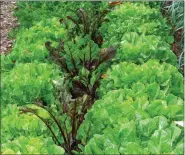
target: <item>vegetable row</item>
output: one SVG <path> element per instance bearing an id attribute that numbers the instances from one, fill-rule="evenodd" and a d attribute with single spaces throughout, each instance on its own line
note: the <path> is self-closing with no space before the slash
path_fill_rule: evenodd
<path id="1" fill-rule="evenodd" d="M 63 19 L 68 16 L 75 16 L 74 11 L 78 8 L 84 8 L 91 15 L 96 7 L 101 10 L 107 9 L 107 3 L 102 3 L 94 4 L 90 2 L 78 3 L 78 5 L 74 2 L 52 2 L 48 3 L 44 2 L 18 2 L 18 9 L 15 13 L 19 20 L 20 26 L 15 35 L 16 39 L 14 46 L 10 54 L 1 57 L 2 63 L 2 82 L 1 89 L 3 90 L 1 97 L 3 111 L 2 118 L 2 150 L 4 154 L 26 153 L 61 154 L 65 152 L 61 146 L 57 146 L 53 139 L 51 134 L 43 122 L 35 116 L 31 114 L 20 114 L 19 110 L 23 104 L 35 108 L 31 103 L 42 101 L 44 105 L 54 106 L 53 103 L 59 102 L 56 93 L 53 83 L 67 74 L 49 59 L 50 54 L 45 44 L 48 41 L 52 43 L 52 47 L 51 51 L 60 47 L 60 39 L 66 42 L 64 46 L 66 53 L 61 54 L 70 70 L 74 69 L 73 61 L 70 59 L 72 50 L 78 68 L 81 68 L 80 73 L 89 74 L 87 70 L 83 68 L 80 63 L 82 59 L 89 59 L 88 51 L 92 49 L 92 57 L 98 59 L 99 51 L 103 48 L 107 48 L 111 46 L 117 49 L 115 57 L 108 64 L 109 68 L 102 66 L 104 73 L 97 92 L 99 98 L 88 111 L 77 133 L 77 139 L 82 142 L 78 146 L 81 151 L 74 151 L 74 153 L 91 154 L 169 154 L 183 154 L 183 145 L 184 129 L 173 122 L 176 121 L 182 121 L 184 117 L 183 88 L 183 77 L 179 72 L 177 68 L 177 60 L 175 55 L 172 51 L 170 45 L 174 40 L 170 33 L 171 28 L 161 14 L 158 8 L 153 7 L 140 3 L 131 3 L 125 2 L 115 7 L 106 15 L 105 20 L 99 29 L 103 38 L 103 42 L 101 47 L 93 41 L 90 35 L 84 35 L 68 36 L 69 30 L 75 30 L 75 24 L 68 21 L 68 29 L 62 23 Z M 42 109 L 39 113 L 48 120 L 48 113 Z M 50 123 L 58 137 L 60 132 Z"/>

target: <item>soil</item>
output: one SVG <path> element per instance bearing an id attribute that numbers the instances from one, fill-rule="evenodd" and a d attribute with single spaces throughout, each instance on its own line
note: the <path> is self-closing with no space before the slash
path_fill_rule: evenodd
<path id="1" fill-rule="evenodd" d="M 16 1 L 10 1 L 6 2 L 4 1 L 0 1 L 0 25 L 1 23 L 0 30 L 0 54 L 5 54 L 11 50 L 14 39 L 10 39 L 8 36 L 8 33 L 11 32 L 12 29 L 18 26 L 17 18 L 13 16 L 14 9 L 16 8 Z"/>

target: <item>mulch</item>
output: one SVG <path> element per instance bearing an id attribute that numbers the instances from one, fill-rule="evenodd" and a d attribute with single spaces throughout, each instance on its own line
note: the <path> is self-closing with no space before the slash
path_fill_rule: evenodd
<path id="1" fill-rule="evenodd" d="M 8 33 L 11 32 L 12 29 L 18 26 L 18 23 L 17 18 L 13 16 L 14 9 L 16 8 L 16 1 L 10 1 L 6 2 L 4 1 L 0 1 L 0 9 L 1 7 L 0 16 L 0 25 L 1 23 L 0 30 L 0 54 L 5 54 L 11 50 L 14 39 L 10 39 L 8 36 Z"/>

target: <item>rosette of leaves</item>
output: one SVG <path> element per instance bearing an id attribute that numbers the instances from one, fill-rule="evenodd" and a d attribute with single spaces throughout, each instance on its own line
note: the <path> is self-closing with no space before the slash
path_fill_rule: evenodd
<path id="1" fill-rule="evenodd" d="M 21 136 L 16 139 L 12 141 L 8 141 L 7 143 L 3 144 L 2 145 L 2 154 L 64 154 L 65 152 L 63 148 L 59 146 L 55 145 L 52 139 L 53 138 L 47 137 L 48 138 L 40 136 L 36 137 L 28 136 L 29 137 Z"/>
<path id="2" fill-rule="evenodd" d="M 52 80 L 57 79 L 60 77 L 60 71 L 56 65 L 52 65 L 44 63 L 31 63 L 21 64 L 21 63 L 16 65 L 13 69 L 2 76 L 2 82 L 1 87 L 2 91 L 1 98 L 2 104 L 15 104 L 15 103 L 19 105 L 28 104 L 32 104 L 34 101 L 42 99 L 44 102 L 44 104 L 50 104 L 54 103 L 55 99 L 54 94 L 54 88 L 52 82 Z"/>
<path id="3" fill-rule="evenodd" d="M 104 6 L 102 9 L 97 6 L 93 8 L 92 7 L 92 11 L 88 12 L 81 8 L 77 9 L 74 13 L 76 14 L 69 16 L 68 16 L 65 18 L 60 19 L 61 24 L 65 25 L 66 28 L 68 32 L 69 38 L 74 38 L 74 36 L 80 35 L 84 36 L 89 35 L 92 40 L 93 40 L 100 48 L 103 42 L 103 38 L 99 29 L 102 24 L 102 23 L 106 21 L 104 18 L 108 11 L 107 9 L 103 10 Z"/>
<path id="4" fill-rule="evenodd" d="M 183 154 L 183 129 L 177 126 L 173 123 L 169 125 L 167 121 L 164 117 L 160 116 L 152 119 L 146 119 L 138 122 L 130 121 L 120 124 L 110 128 L 106 128 L 103 134 L 95 134 L 94 136 L 87 144 L 83 149 L 83 154 Z"/>
<path id="5" fill-rule="evenodd" d="M 110 21 L 105 23 L 101 25 L 100 31 L 102 32 L 105 44 L 112 44 L 110 45 L 118 44 L 121 40 L 123 35 L 127 32 L 137 32 L 138 34 L 153 35 L 161 36 L 163 40 L 164 40 L 170 43 L 173 42 L 173 37 L 169 36 L 171 27 L 167 24 L 167 22 L 162 16 L 159 9 L 151 8 L 148 6 L 143 5 L 145 4 L 131 3 L 126 2 L 117 6 L 116 6 L 114 10 L 107 14 L 106 19 Z"/>
<path id="6" fill-rule="evenodd" d="M 85 116 L 85 119 L 80 127 L 78 131 L 77 138 L 81 140 L 82 144 L 86 144 L 95 134 L 103 134 L 105 129 L 113 127 L 117 124 L 121 124 L 130 121 L 134 120 L 135 122 L 139 120 L 140 121 L 146 119 L 150 120 L 156 117 L 160 116 L 164 117 L 166 122 L 170 123 L 173 121 L 183 121 L 183 100 L 180 98 L 171 94 L 165 95 L 165 92 L 159 89 L 159 86 L 156 84 L 145 85 L 141 83 L 135 83 L 131 89 L 123 89 L 113 90 L 104 95 L 102 99 L 96 101 L 93 106 L 88 112 Z"/>
<path id="7" fill-rule="evenodd" d="M 183 98 L 183 78 L 182 74 L 179 73 L 177 68 L 169 64 L 165 63 L 160 64 L 158 61 L 154 60 L 150 60 L 145 63 L 141 65 L 137 65 L 132 63 L 122 62 L 120 64 L 114 65 L 109 69 L 105 75 L 106 75 L 102 81 L 101 79 L 101 84 L 99 88 L 99 96 L 101 97 L 109 91 L 111 90 L 115 90 L 121 88 L 130 88 L 137 82 L 143 83 L 143 84 L 147 85 L 155 83 L 159 84 L 158 85 L 159 89 L 164 91 L 166 95 L 170 93 L 171 93 L 182 98 Z M 154 88 L 152 86 L 151 89 L 151 93 Z"/>
<path id="8" fill-rule="evenodd" d="M 66 72 L 69 76 L 67 77 L 71 82 L 70 86 L 73 97 L 74 98 L 80 97 L 86 94 L 92 97 L 92 103 L 96 97 L 96 90 L 99 84 L 100 77 L 103 69 L 107 65 L 105 65 L 108 60 L 112 59 L 115 55 L 115 49 L 112 47 L 108 48 L 100 49 L 102 42 L 103 41 L 98 29 L 104 21 L 104 17 L 108 10 L 102 11 L 101 8 L 99 12 L 96 7 L 92 12 L 88 13 L 81 8 L 76 10 L 76 16 L 67 16 L 65 19 L 61 18 L 60 21 L 61 23 L 66 29 L 68 36 L 65 38 L 60 39 L 59 44 L 58 42 L 58 47 L 53 47 L 52 42 L 48 40 L 45 44 L 49 52 L 49 59 L 51 59 L 60 66 L 62 70 Z"/>
<path id="9" fill-rule="evenodd" d="M 66 64 L 66 71 L 68 67 L 68 70 L 76 70 L 76 73 L 78 68 L 82 67 L 82 63 L 83 61 L 85 62 L 92 59 L 97 59 L 100 51 L 100 49 L 97 44 L 94 43 L 90 38 L 88 35 L 84 37 L 80 36 L 76 36 L 71 40 L 63 41 L 62 39 L 60 42 L 58 48 L 54 48 L 53 46 L 53 42 L 46 42 L 46 47 L 49 51 L 50 52 L 50 56 L 53 55 L 52 58 L 54 58 L 54 54 L 57 52 L 58 52 L 60 57 L 64 59 L 63 60 Z M 50 45 L 51 43 L 52 47 Z M 73 72 L 75 71 L 71 71 Z"/>
<path id="10" fill-rule="evenodd" d="M 59 19 L 55 17 L 56 18 L 48 19 L 43 19 L 29 29 L 24 28 L 20 30 L 16 36 L 16 41 L 13 48 L 11 52 L 7 55 L 8 59 L 11 59 L 13 63 L 22 63 L 38 61 L 43 62 L 47 62 L 46 56 L 47 57 L 48 56 L 48 52 L 45 46 L 45 42 L 49 40 L 53 42 L 53 46 L 57 47 L 58 46 L 58 42 L 60 38 L 65 37 L 66 33 L 65 29 L 60 25 Z"/>
<path id="11" fill-rule="evenodd" d="M 112 47 L 108 48 L 100 49 L 97 44 L 92 41 L 89 35 L 87 35 L 83 37 L 81 36 L 77 36 L 71 41 L 60 40 L 59 44 L 60 45 L 56 48 L 52 46 L 52 42 L 46 42 L 46 48 L 48 49 L 49 53 L 49 59 L 53 60 L 56 64 L 58 64 L 63 71 L 68 74 L 68 75 L 67 79 L 72 82 L 70 83 L 69 84 L 73 98 L 75 98 L 81 96 L 82 96 L 86 94 L 92 97 L 93 102 L 96 97 L 96 90 L 99 85 L 100 77 L 103 72 L 103 68 L 104 69 L 110 64 L 106 62 L 108 62 L 115 56 L 116 50 Z"/>
<path id="12" fill-rule="evenodd" d="M 1 139 L 2 144 L 9 142 L 7 141 L 12 141 L 19 137 L 20 136 L 24 135 L 25 136 L 32 136 L 34 137 L 39 136 L 43 135 L 41 136 L 47 137 L 49 133 L 46 127 L 42 121 L 35 116 L 30 114 L 20 114 L 19 107 L 15 104 L 10 104 L 6 105 L 3 105 L 2 108 L 2 115 L 1 113 L 2 121 L 2 127 L 1 132 L 2 130 Z M 39 111 L 40 114 L 46 118 L 48 118 L 46 111 L 40 108 Z M 31 105 L 30 105 L 31 107 L 39 109 L 38 108 L 38 107 Z"/>
<path id="13" fill-rule="evenodd" d="M 160 40 L 162 40 L 160 36 L 150 35 L 143 35 L 145 34 L 139 35 L 135 32 L 130 32 L 124 34 L 121 40 L 120 46 L 117 50 L 115 58 L 114 58 L 116 62 L 125 61 L 129 62 L 133 62 L 137 64 L 141 64 L 149 60 L 150 59 L 157 59 L 161 62 L 166 62 L 171 64 L 177 66 L 177 59 L 175 55 L 171 50 L 171 46 L 167 43 L 163 41 Z"/>

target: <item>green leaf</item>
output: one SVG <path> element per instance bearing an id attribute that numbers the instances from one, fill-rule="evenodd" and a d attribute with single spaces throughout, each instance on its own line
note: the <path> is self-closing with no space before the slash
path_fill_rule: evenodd
<path id="1" fill-rule="evenodd" d="M 173 125 L 169 128 L 165 130 L 156 130 L 152 136 L 151 135 L 151 139 L 148 144 L 148 147 L 151 152 L 156 154 L 167 153 L 172 152 L 172 149 L 175 147 L 173 146 L 175 141 L 177 140 L 181 133 L 181 129 Z"/>
<path id="2" fill-rule="evenodd" d="M 64 149 L 62 147 L 55 145 L 53 145 L 49 147 L 48 152 L 50 154 L 61 154 L 61 155 L 65 153 Z"/>
<path id="3" fill-rule="evenodd" d="M 104 154 L 104 153 L 101 148 L 97 146 L 95 139 L 91 139 L 89 143 L 91 144 L 86 147 L 85 146 L 85 151 L 88 155 L 89 153 L 96 154 Z M 94 135 L 97 136 L 99 135 Z"/>
<path id="4" fill-rule="evenodd" d="M 183 140 L 178 143 L 173 151 L 174 154 L 183 154 L 184 152 L 184 145 Z"/>
<path id="5" fill-rule="evenodd" d="M 125 146 L 121 146 L 119 151 L 120 151 L 121 154 L 142 154 L 143 152 L 143 151 L 142 147 L 138 144 L 134 142 L 128 142 Z"/>
<path id="6" fill-rule="evenodd" d="M 151 99 L 155 99 L 159 94 L 160 87 L 159 86 L 157 83 L 152 83 L 154 84 L 151 84 L 147 87 L 146 92 L 153 98 Z"/>
<path id="7" fill-rule="evenodd" d="M 174 37 L 172 36 L 168 36 L 167 38 L 167 42 L 171 44 L 172 43 L 174 42 Z"/>
<path id="8" fill-rule="evenodd" d="M 5 152 L 4 150 L 2 154 L 16 154 L 13 150 L 9 149 L 6 149 Z"/>
<path id="9" fill-rule="evenodd" d="M 163 113 L 167 107 L 166 101 L 162 100 L 154 100 L 154 101 L 150 103 L 146 109 L 148 113 L 152 116 L 155 116 L 163 114 Z"/>
<path id="10" fill-rule="evenodd" d="M 138 128 L 139 131 L 142 136 L 146 137 L 150 137 L 152 133 L 156 130 L 157 126 L 156 122 L 151 118 L 147 118 L 149 119 L 146 119 L 139 121 Z"/>

